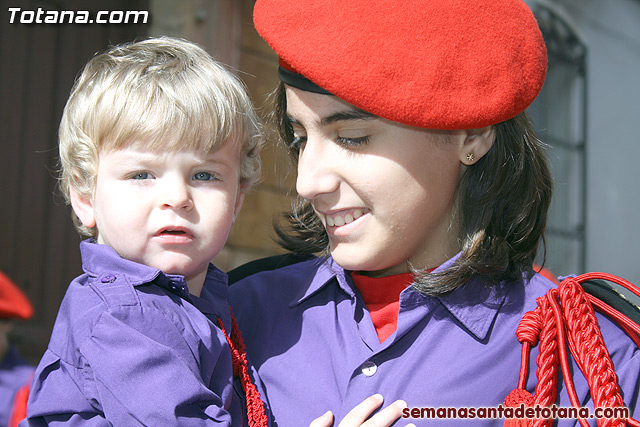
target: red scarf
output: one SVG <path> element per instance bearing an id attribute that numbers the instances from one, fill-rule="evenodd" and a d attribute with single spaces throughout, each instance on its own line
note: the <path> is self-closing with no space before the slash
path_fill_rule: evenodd
<path id="1" fill-rule="evenodd" d="M 361 294 L 369 312 L 377 334 L 381 343 L 385 341 L 396 329 L 399 309 L 399 297 L 401 292 L 414 281 L 411 273 L 405 273 L 377 278 L 369 277 L 357 272 L 352 272 L 351 275 L 355 285 Z"/>

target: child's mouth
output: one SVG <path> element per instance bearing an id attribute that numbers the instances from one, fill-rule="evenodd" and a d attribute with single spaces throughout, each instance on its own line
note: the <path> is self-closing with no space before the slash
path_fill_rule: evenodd
<path id="1" fill-rule="evenodd" d="M 170 228 L 162 229 L 157 232 L 156 236 L 162 239 L 163 242 L 171 244 L 183 244 L 188 243 L 193 241 L 194 237 L 192 233 L 187 229 L 180 227 Z"/>

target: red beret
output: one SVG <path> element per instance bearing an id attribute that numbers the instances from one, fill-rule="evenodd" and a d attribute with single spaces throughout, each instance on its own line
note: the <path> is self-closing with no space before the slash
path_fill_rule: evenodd
<path id="1" fill-rule="evenodd" d="M 526 4 L 520 0 L 257 0 L 254 10 L 254 24 L 260 34 L 280 57 L 281 65 L 302 75 L 318 86 L 361 109 L 390 120 L 418 127 L 444 129 L 465 129 L 485 127 L 513 118 L 527 108 L 539 93 L 545 78 L 547 63 L 546 48 L 535 18 Z"/>
<path id="2" fill-rule="evenodd" d="M 0 271 L 0 319 L 12 318 L 29 319 L 33 314 L 33 308 L 30 302 L 26 296 L 14 283 L 10 278 Z"/>

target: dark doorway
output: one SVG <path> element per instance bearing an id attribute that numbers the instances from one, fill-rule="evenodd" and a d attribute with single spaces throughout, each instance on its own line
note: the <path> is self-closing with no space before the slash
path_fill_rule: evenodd
<path id="1" fill-rule="evenodd" d="M 98 11 L 149 11 L 148 0 L 94 0 L 90 1 L 70 0 L 48 1 L 0 0 L 0 269 L 13 279 L 28 295 L 36 309 L 33 319 L 18 325 L 13 338 L 24 356 L 34 361 L 38 360 L 46 347 L 59 305 L 70 280 L 81 273 L 78 245 L 80 240 L 71 223 L 70 212 L 56 192 L 57 129 L 64 105 L 76 75 L 87 60 L 96 52 L 104 49 L 109 45 L 145 36 L 150 24 L 86 24 L 20 23 L 15 14 L 12 24 L 9 8 L 19 8 L 23 11 L 88 11 L 94 17 Z"/>

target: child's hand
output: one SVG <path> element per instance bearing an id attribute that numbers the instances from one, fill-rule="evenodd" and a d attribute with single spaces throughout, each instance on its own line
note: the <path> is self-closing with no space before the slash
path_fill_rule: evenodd
<path id="1" fill-rule="evenodd" d="M 390 427 L 402 414 L 402 410 L 407 406 L 404 401 L 399 400 L 390 405 L 372 417 L 368 418 L 373 411 L 382 405 L 383 399 L 382 395 L 376 394 L 366 399 L 349 412 L 341 422 L 338 427 Z M 333 423 L 333 415 L 330 410 L 313 421 L 309 427 L 331 427 Z M 412 423 L 404 427 L 415 427 Z"/>

